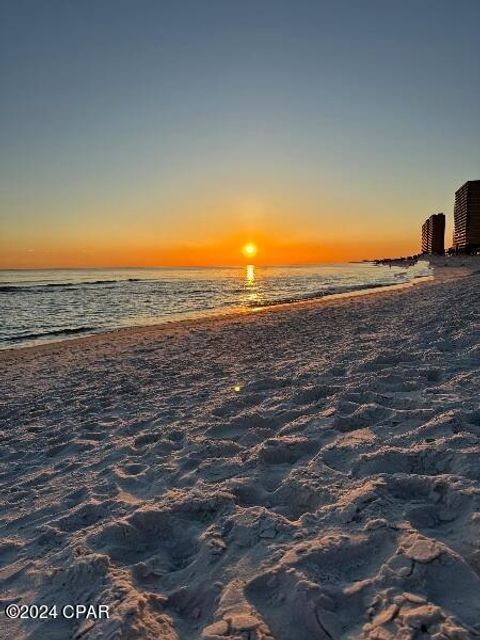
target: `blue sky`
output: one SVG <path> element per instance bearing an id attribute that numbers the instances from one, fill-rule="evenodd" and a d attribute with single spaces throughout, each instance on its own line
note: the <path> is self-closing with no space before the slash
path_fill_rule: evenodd
<path id="1" fill-rule="evenodd" d="M 47 263 L 62 246 L 74 252 L 86 246 L 93 256 L 125 244 L 159 246 L 158 263 L 162 263 L 162 248 L 221 243 L 228 234 L 292 236 L 299 242 L 335 243 L 347 230 L 351 244 L 372 238 L 383 251 L 382 233 L 401 238 L 405 248 L 416 249 L 419 223 L 436 210 L 451 214 L 454 188 L 480 175 L 480 2 L 476 0 L 429 0 L 206 1 L 198 2 L 19 0 L 1 3 L 0 52 L 2 151 L 0 161 L 1 228 L 11 264 L 22 264 L 22 252 L 41 249 L 40 262 Z"/>

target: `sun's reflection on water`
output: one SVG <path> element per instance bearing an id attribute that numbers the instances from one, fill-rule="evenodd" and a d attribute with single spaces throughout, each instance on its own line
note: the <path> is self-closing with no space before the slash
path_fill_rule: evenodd
<path id="1" fill-rule="evenodd" d="M 257 276 L 255 265 L 249 264 L 245 266 L 244 277 L 244 292 L 242 296 L 242 302 L 244 306 L 252 310 L 261 302 L 263 296 L 261 290 L 260 283 Z"/>

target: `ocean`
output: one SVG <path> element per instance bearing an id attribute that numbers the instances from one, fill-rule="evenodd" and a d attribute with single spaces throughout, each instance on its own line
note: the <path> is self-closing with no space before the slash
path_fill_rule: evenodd
<path id="1" fill-rule="evenodd" d="M 307 266 L 267 267 L 177 268 L 133 269 L 0 270 L 0 349 L 43 343 L 125 327 L 157 324 L 182 319 L 190 319 L 237 311 L 249 311 L 267 306 L 315 298 L 362 289 L 409 282 L 413 279 L 431 274 L 429 263 L 420 261 L 412 267 L 376 265 L 372 263 L 324 264 Z"/>

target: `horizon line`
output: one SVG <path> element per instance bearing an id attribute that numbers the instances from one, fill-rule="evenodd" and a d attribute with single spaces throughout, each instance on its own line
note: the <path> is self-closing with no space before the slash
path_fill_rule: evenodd
<path id="1" fill-rule="evenodd" d="M 60 270 L 97 270 L 120 269 L 136 269 L 140 270 L 157 269 L 196 269 L 203 268 L 207 269 L 216 268 L 240 268 L 252 265 L 256 267 L 277 267 L 300 266 L 312 266 L 324 264 L 351 264 L 369 262 L 373 262 L 376 260 L 382 260 L 388 258 L 367 258 L 358 260 L 329 260 L 314 262 L 269 263 L 261 263 L 247 262 L 240 264 L 220 264 L 204 265 L 206 264 L 161 265 L 141 266 L 137 265 L 121 266 L 117 265 L 109 266 L 83 266 L 17 267 L 0 267 L 0 271 L 17 271 Z"/>

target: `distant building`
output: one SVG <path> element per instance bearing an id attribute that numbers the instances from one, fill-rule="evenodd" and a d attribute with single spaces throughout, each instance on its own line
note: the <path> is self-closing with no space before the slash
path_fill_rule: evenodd
<path id="1" fill-rule="evenodd" d="M 473 180 L 465 183 L 455 192 L 453 249 L 458 252 L 463 253 L 468 253 L 477 252 L 480 248 L 480 180 Z"/>
<path id="2" fill-rule="evenodd" d="M 435 254 L 444 254 L 445 215 L 442 213 L 432 214 L 422 225 L 422 253 Z"/>

